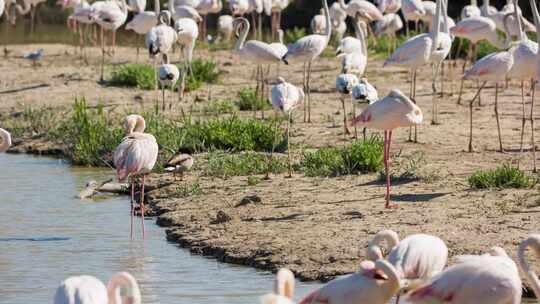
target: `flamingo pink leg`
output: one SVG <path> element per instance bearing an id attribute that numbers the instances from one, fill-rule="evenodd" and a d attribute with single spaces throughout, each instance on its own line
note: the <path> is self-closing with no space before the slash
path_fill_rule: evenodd
<path id="1" fill-rule="evenodd" d="M 386 176 L 386 203 L 385 207 L 388 208 L 397 208 L 398 206 L 397 204 L 393 205 L 390 204 L 390 177 L 389 170 L 390 148 L 392 133 L 392 131 L 385 131 L 384 134 L 385 134 L 384 147 L 384 160 Z"/>
<path id="2" fill-rule="evenodd" d="M 144 240 L 145 235 L 144 218 L 145 211 L 144 208 L 144 191 L 145 179 L 145 175 L 143 175 L 142 178 L 141 198 L 141 205 L 140 203 L 141 211 L 142 230 L 142 237 Z"/>
<path id="3" fill-rule="evenodd" d="M 131 210 L 130 214 L 131 218 L 130 232 L 131 240 L 133 240 L 133 235 L 134 217 L 134 203 L 135 199 L 134 195 L 135 191 L 135 185 L 134 180 L 135 179 L 131 178 Z"/>

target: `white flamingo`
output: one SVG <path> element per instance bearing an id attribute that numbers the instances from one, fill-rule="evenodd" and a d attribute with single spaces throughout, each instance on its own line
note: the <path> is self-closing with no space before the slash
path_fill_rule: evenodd
<path id="1" fill-rule="evenodd" d="M 169 11 L 161 11 L 158 17 L 158 24 L 152 28 L 146 35 L 146 47 L 149 52 L 150 58 L 155 58 L 157 54 L 166 55 L 171 51 L 174 44 L 177 40 L 177 33 L 173 28 L 169 26 L 170 20 L 171 15 Z"/>
<path id="2" fill-rule="evenodd" d="M 310 23 L 310 27 L 313 34 L 322 34 L 325 30 L 325 26 L 326 18 L 324 14 L 324 9 L 321 9 L 319 14 L 315 15 L 312 19 Z"/>
<path id="3" fill-rule="evenodd" d="M 127 18 L 127 5 L 125 0 L 121 0 L 121 2 L 112 1 L 96 2 L 93 4 L 94 10 L 92 18 L 101 28 L 101 45 L 102 51 L 101 72 L 100 81 L 103 81 L 104 68 L 105 48 L 104 30 L 112 31 L 112 52 L 114 55 L 116 42 L 116 32 L 125 22 Z"/>
<path id="4" fill-rule="evenodd" d="M 339 3 L 342 9 L 346 12 L 348 16 L 352 17 L 356 17 L 358 12 L 367 24 L 374 21 L 382 20 L 383 16 L 380 10 L 372 3 L 365 0 L 352 0 L 347 4 L 345 4 L 345 0 L 339 0 Z"/>
<path id="5" fill-rule="evenodd" d="M 272 36 L 273 38 L 277 34 L 277 30 L 281 28 L 281 19 L 282 11 L 289 5 L 291 0 L 271 0 L 267 1 L 264 1 L 264 3 L 270 3 L 271 5 L 270 13 L 271 15 Z M 266 7 L 265 10 L 268 15 L 268 11 Z"/>
<path id="6" fill-rule="evenodd" d="M 374 263 L 370 261 L 363 261 L 360 266 L 360 271 L 351 275 L 333 280 L 316 290 L 312 292 L 299 302 L 302 304 L 321 304 L 326 303 L 336 304 L 359 303 L 384 304 L 388 302 L 399 290 L 400 286 L 400 282 L 398 274 L 395 268 L 388 262 L 381 259 Z"/>
<path id="7" fill-rule="evenodd" d="M 347 17 L 347 12 L 341 8 L 341 6 L 339 2 L 335 2 L 329 7 L 329 11 L 330 17 L 331 19 L 334 24 L 340 23 L 345 21 Z"/>
<path id="8" fill-rule="evenodd" d="M 400 0 L 378 0 L 378 9 L 384 14 L 395 14 L 401 9 L 402 1 Z"/>
<path id="9" fill-rule="evenodd" d="M 421 0 L 402 0 L 402 4 L 401 9 L 405 19 L 405 25 L 407 38 L 409 35 L 409 26 L 408 22 L 411 21 L 415 22 L 416 26 L 416 30 L 418 30 L 417 26 L 418 22 L 423 15 L 425 15 L 425 10 L 423 4 Z"/>
<path id="10" fill-rule="evenodd" d="M 353 119 L 352 125 L 358 125 L 362 127 L 384 130 L 384 160 L 386 176 L 386 192 L 385 199 L 386 201 L 385 208 L 395 208 L 399 205 L 390 205 L 390 193 L 389 156 L 391 140 L 393 129 L 401 127 L 408 127 L 422 123 L 423 119 L 423 114 L 420 108 L 410 99 L 404 96 L 402 92 L 396 89 L 391 91 L 389 95 L 378 101 L 371 104 L 358 116 Z"/>
<path id="11" fill-rule="evenodd" d="M 532 234 L 519 245 L 518 252 L 518 265 L 521 270 L 529 281 L 531 287 L 537 299 L 540 299 L 540 281 L 538 276 L 533 269 L 531 269 L 525 257 L 525 252 L 527 248 L 531 248 L 533 253 L 535 254 L 537 258 L 540 257 L 540 234 Z"/>
<path id="12" fill-rule="evenodd" d="M 461 18 L 462 19 L 480 16 L 481 14 L 480 8 L 478 7 L 477 0 L 470 0 L 470 4 L 463 7 L 460 14 Z"/>
<path id="13" fill-rule="evenodd" d="M 432 27 L 432 32 L 417 35 L 404 42 L 399 48 L 395 50 L 389 58 L 385 61 L 383 66 L 392 65 L 403 66 L 407 67 L 411 71 L 410 98 L 415 102 L 416 92 L 416 87 L 417 69 L 431 62 L 433 55 L 445 44 L 445 40 L 446 35 L 440 33 L 440 26 Z M 439 20 L 441 11 L 440 8 L 441 0 L 437 0 L 438 11 L 435 17 Z M 414 142 L 417 142 L 417 136 L 416 127 L 415 125 Z M 412 131 L 409 134 L 409 141 L 412 137 Z M 438 20 L 435 24 L 439 24 Z"/>
<path id="14" fill-rule="evenodd" d="M 286 82 L 282 77 L 278 77 L 277 83 L 272 87 L 271 92 L 271 100 L 274 110 L 278 111 L 286 115 L 287 115 L 287 143 L 288 165 L 289 177 L 292 177 L 292 169 L 290 153 L 290 127 L 291 117 L 294 110 L 302 103 L 305 96 L 304 91 L 290 83 Z"/>
<path id="15" fill-rule="evenodd" d="M 62 0 L 62 9 L 73 8 L 73 13 L 69 15 L 67 19 L 67 23 L 68 27 L 72 29 L 79 34 L 79 46 L 81 54 L 84 56 L 83 52 L 85 43 L 84 34 L 84 30 L 80 24 L 84 24 L 87 30 L 89 25 L 93 24 L 94 22 L 91 17 L 93 10 L 90 4 L 85 0 Z"/>
<path id="16" fill-rule="evenodd" d="M 446 265 L 448 256 L 448 249 L 444 242 L 439 238 L 431 235 L 423 234 L 416 234 L 410 235 L 400 241 L 397 233 L 391 230 L 384 230 L 377 233 L 368 245 L 367 254 L 368 259 L 375 261 L 383 258 L 383 252 L 381 246 L 382 241 L 386 242 L 388 255 L 387 259 L 395 268 L 401 280 L 405 282 L 409 282 L 415 280 L 426 280 L 442 271 Z M 399 300 L 399 294 L 397 299 L 396 304 Z"/>
<path id="17" fill-rule="evenodd" d="M 344 38 L 340 41 L 336 50 L 336 55 L 338 58 L 343 56 L 347 54 L 358 52 L 364 52 L 364 46 L 365 41 L 363 41 L 365 34 L 363 27 L 360 23 L 365 24 L 358 18 L 356 18 L 353 24 L 355 32 L 355 37 L 348 36 Z M 366 55 L 367 57 L 367 52 Z"/>
<path id="18" fill-rule="evenodd" d="M 115 149 L 113 158 L 118 180 L 122 181 L 128 177 L 131 181 L 131 216 L 130 235 L 133 240 L 133 229 L 135 193 L 135 177 L 142 176 L 142 183 L 140 195 L 140 205 L 142 229 L 142 234 L 143 240 L 145 235 L 144 222 L 144 198 L 145 176 L 150 173 L 156 163 L 159 149 L 155 137 L 149 133 L 144 133 L 146 126 L 144 118 L 139 115 L 128 115 L 124 122 L 125 133 L 126 135 L 123 139 L 121 144 Z"/>
<path id="19" fill-rule="evenodd" d="M 516 264 L 506 254 L 502 248 L 499 248 L 492 253 L 497 255 L 472 256 L 461 259 L 461 262 L 448 268 L 434 277 L 427 283 L 410 292 L 406 299 L 408 303 L 433 303 L 464 304 L 519 304 L 521 301 L 522 288 L 521 281 Z"/>
<path id="20" fill-rule="evenodd" d="M 355 74 L 360 77 L 364 75 L 367 65 L 368 49 L 367 51 L 366 33 L 364 32 L 362 24 L 366 24 L 359 18 L 357 18 L 357 22 L 353 23 L 355 30 L 359 35 L 358 39 L 360 42 L 360 48 L 353 52 L 352 53 L 344 54 L 341 58 L 342 73 L 351 73 Z"/>
<path id="21" fill-rule="evenodd" d="M 100 280 L 92 276 L 87 275 L 75 276 L 70 277 L 63 281 L 56 291 L 54 298 L 54 304 L 92 304 L 96 303 L 107 304 L 118 304 L 122 303 L 141 304 L 141 295 L 139 287 L 135 278 L 130 274 L 126 272 L 118 272 L 111 278 L 106 287 Z M 120 289 L 126 289 L 129 294 L 121 296 Z"/>
<path id="22" fill-rule="evenodd" d="M 192 75 L 192 67 L 193 55 L 197 39 L 199 35 L 199 30 L 196 22 L 189 18 L 181 18 L 175 21 L 175 30 L 177 34 L 177 41 L 180 45 L 182 49 L 182 54 L 184 62 L 185 67 Z"/>
<path id="23" fill-rule="evenodd" d="M 29 13 L 30 13 L 31 25 L 31 31 L 34 32 L 35 26 L 35 19 L 37 8 L 40 3 L 46 2 L 46 0 L 23 0 L 24 7 L 18 4 L 14 5 L 17 11 L 20 15 L 25 15 Z M 17 1 L 12 2 L 15 4 L 16 2 Z"/>
<path id="24" fill-rule="evenodd" d="M 357 76 L 353 74 L 339 74 L 336 79 L 336 88 L 340 95 L 340 100 L 342 105 L 343 117 L 343 136 L 346 140 L 346 136 L 350 134 L 348 127 L 347 118 L 348 113 L 347 112 L 345 104 L 345 100 L 347 97 L 350 101 L 353 88 L 360 82 Z"/>
<path id="25" fill-rule="evenodd" d="M 431 28 L 431 24 L 434 19 L 436 12 L 436 3 L 432 1 L 422 1 L 422 4 L 424 8 L 425 13 L 424 15 L 420 17 L 420 19 L 423 23 L 428 25 L 428 28 Z"/>
<path id="26" fill-rule="evenodd" d="M 360 78 L 359 83 L 353 87 L 352 93 L 353 113 L 355 118 L 357 109 L 364 110 L 370 105 L 374 103 L 379 100 L 378 93 L 377 89 L 365 78 Z M 363 140 L 366 140 L 367 129 L 363 127 Z M 355 134 L 357 134 L 357 128 L 355 125 Z"/>
<path id="27" fill-rule="evenodd" d="M 146 0 L 128 0 L 128 9 L 138 14 L 139 13 L 144 12 L 146 8 Z"/>
<path id="28" fill-rule="evenodd" d="M 268 294 L 264 295 L 261 299 L 261 304 L 294 304 L 293 300 L 295 285 L 295 281 L 294 274 L 288 269 L 283 268 L 278 271 L 274 284 L 274 289 L 273 293 Z"/>
<path id="29" fill-rule="evenodd" d="M 233 17 L 242 16 L 243 16 L 248 12 L 249 8 L 249 0 L 229 0 L 229 8 L 231 12 Z"/>
<path id="30" fill-rule="evenodd" d="M 0 140 L 1 138 L 0 145 L 0 153 L 3 153 L 7 151 L 10 147 L 12 143 L 11 136 L 9 132 L 7 130 L 0 128 Z"/>
<path id="31" fill-rule="evenodd" d="M 175 21 L 182 18 L 189 18 L 193 19 L 197 23 L 202 21 L 202 18 L 198 12 L 195 8 L 195 7 L 188 5 L 175 5 L 175 1 L 173 0 L 169 0 L 168 3 L 168 9 L 170 10 L 172 18 Z"/>
<path id="32" fill-rule="evenodd" d="M 126 24 L 126 30 L 133 30 L 137 35 L 138 38 L 142 35 L 146 35 L 151 29 L 157 25 L 158 21 L 158 17 L 160 13 L 160 4 L 159 0 L 154 0 L 154 11 L 145 11 L 137 13 L 130 22 Z M 137 61 L 139 54 L 139 44 L 138 42 L 136 47 L 137 53 Z"/>
<path id="33" fill-rule="evenodd" d="M 392 48 L 390 51 L 394 51 L 396 47 L 396 33 L 404 27 L 403 22 L 398 14 L 393 13 L 389 13 L 384 15 L 382 19 L 376 22 L 374 35 L 379 38 L 381 35 L 385 34 L 389 36 L 392 42 Z"/>
<path id="34" fill-rule="evenodd" d="M 167 58 L 164 64 L 160 65 L 158 72 L 158 77 L 159 81 L 162 91 L 162 111 L 165 111 L 166 107 L 165 96 L 165 87 L 169 86 L 172 92 L 176 84 L 180 77 L 180 72 L 177 66 L 169 63 Z M 172 101 L 169 104 L 169 111 L 172 107 Z"/>
<path id="35" fill-rule="evenodd" d="M 218 19 L 217 23 L 217 27 L 219 35 L 219 39 L 224 39 L 228 43 L 231 39 L 232 35 L 234 31 L 233 23 L 234 19 L 231 15 L 221 15 Z"/>
<path id="36" fill-rule="evenodd" d="M 489 0 L 483 0 L 483 4 L 480 8 L 481 14 L 481 16 L 486 17 L 487 17 L 490 15 L 497 13 L 499 11 L 493 6 L 491 6 Z"/>
<path id="37" fill-rule="evenodd" d="M 327 46 L 330 40 L 332 28 L 327 1 L 326 0 L 322 0 L 326 19 L 326 29 L 324 35 L 314 34 L 303 37 L 289 46 L 288 51 L 282 60 L 287 64 L 289 58 L 304 61 L 304 90 L 307 94 L 307 114 L 306 112 L 306 108 L 304 108 L 304 121 L 311 122 L 311 89 L 310 85 L 311 75 L 311 70 L 312 62 L 320 56 Z"/>
<path id="38" fill-rule="evenodd" d="M 197 6 L 196 8 L 202 18 L 201 28 L 200 32 L 202 33 L 201 37 L 206 37 L 207 35 L 207 15 L 210 14 L 214 14 L 218 13 L 222 10 L 223 6 L 222 0 L 201 0 Z"/>

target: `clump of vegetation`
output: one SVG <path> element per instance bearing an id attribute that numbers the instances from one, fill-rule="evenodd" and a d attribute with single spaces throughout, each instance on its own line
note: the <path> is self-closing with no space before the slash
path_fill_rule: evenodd
<path id="1" fill-rule="evenodd" d="M 304 152 L 304 159 L 301 164 L 306 176 L 336 176 L 363 173 L 377 172 L 383 168 L 383 142 L 379 137 L 374 136 L 365 141 L 358 141 L 346 147 L 333 147 L 323 148 L 313 152 Z"/>
<path id="2" fill-rule="evenodd" d="M 408 155 L 403 155 L 399 154 L 392 156 L 392 165 L 390 168 L 390 174 L 394 180 L 395 179 L 404 181 L 413 180 L 419 180 L 420 178 L 419 171 L 420 167 L 426 163 L 425 156 L 423 152 L 418 151 Z M 380 177 L 381 180 L 385 180 L 386 176 L 384 172 L 381 172 Z"/>
<path id="3" fill-rule="evenodd" d="M 154 89 L 155 83 L 155 72 L 152 66 L 141 64 L 128 64 L 122 66 L 116 70 L 112 73 L 112 77 L 109 84 L 113 86 L 128 87 L 135 87 L 139 89 L 148 90 Z"/>
<path id="4" fill-rule="evenodd" d="M 211 84 L 217 82 L 221 73 L 219 70 L 216 62 L 211 60 L 196 59 L 192 61 L 192 75 L 188 75 L 186 79 L 186 86 L 185 88 L 186 92 L 194 91 L 200 88 L 204 83 Z"/>
<path id="5" fill-rule="evenodd" d="M 256 90 L 252 88 L 242 88 L 238 93 L 239 98 L 236 104 L 238 108 L 242 111 L 255 111 L 266 110 L 271 108 L 270 102 L 268 100 L 259 98 L 256 93 Z"/>
<path id="6" fill-rule="evenodd" d="M 2 121 L 2 127 L 8 129 L 11 133 L 13 137 L 21 137 L 25 135 L 42 134 L 55 131 L 56 124 L 51 123 L 59 120 L 59 119 L 63 114 L 63 112 L 51 107 L 42 107 L 37 109 L 29 107 L 20 112 L 3 115 L 0 114 L 0 121 Z"/>
<path id="7" fill-rule="evenodd" d="M 456 37 L 456 41 L 452 45 L 451 53 L 453 58 L 466 58 L 470 45 L 470 41 L 466 39 L 462 38 Z M 491 53 L 498 51 L 498 49 L 490 43 L 486 41 L 481 41 L 476 44 L 477 52 L 477 56 L 472 60 L 475 61 Z M 500 37 L 501 41 L 505 38 L 501 38 Z"/>
<path id="8" fill-rule="evenodd" d="M 306 36 L 306 29 L 304 28 L 295 27 L 292 29 L 290 29 L 284 32 L 284 41 L 285 45 L 296 42 L 296 41 L 305 36 Z"/>
<path id="9" fill-rule="evenodd" d="M 268 172 L 276 174 L 284 172 L 287 168 L 286 162 L 280 157 L 273 156 L 271 163 L 269 161 L 268 155 L 254 152 L 248 152 L 237 154 L 226 153 L 221 151 L 222 152 L 214 152 L 209 155 L 207 167 L 204 170 L 204 175 L 209 176 L 215 176 L 225 178 L 236 176 L 244 176 L 258 174 L 264 174 Z"/>
<path id="10" fill-rule="evenodd" d="M 216 100 L 218 101 L 213 101 L 200 107 L 198 111 L 205 115 L 209 115 L 230 114 L 235 113 L 239 110 L 237 106 L 234 102 L 227 100 Z"/>
<path id="11" fill-rule="evenodd" d="M 503 165 L 493 170 L 486 170 L 488 171 L 479 170 L 475 172 L 469 177 L 468 181 L 471 188 L 476 189 L 506 188 L 528 188 L 533 186 L 536 182 L 533 178 L 528 176 L 521 170 L 508 164 L 503 164 Z"/>
<path id="12" fill-rule="evenodd" d="M 176 197 L 181 197 L 183 198 L 191 196 L 199 195 L 203 194 L 203 191 L 201 185 L 197 182 L 193 182 L 195 183 L 182 183 L 176 187 L 176 191 L 174 195 Z"/>

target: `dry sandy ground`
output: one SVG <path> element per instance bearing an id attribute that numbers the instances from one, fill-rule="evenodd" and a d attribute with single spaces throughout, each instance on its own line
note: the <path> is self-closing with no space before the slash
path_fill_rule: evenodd
<path id="1" fill-rule="evenodd" d="M 419 74 L 417 100 L 424 113 L 425 123 L 419 127 L 419 144 L 406 142 L 408 130 L 396 130 L 392 147 L 392 154 L 402 153 L 402 159 L 421 153 L 424 159 L 418 170 L 419 179 L 392 185 L 392 200 L 402 205 L 398 210 L 384 210 L 384 186 L 375 175 L 352 176 L 333 178 L 307 178 L 297 173 L 291 180 L 279 175 L 250 187 L 245 176 L 225 180 L 202 177 L 194 171 L 184 183 L 200 183 L 203 194 L 185 198 L 178 197 L 179 182 L 147 194 L 159 223 L 170 227 L 168 231 L 169 239 L 174 240 L 198 253 L 213 255 L 224 261 L 245 264 L 272 270 L 286 265 L 303 279 L 324 279 L 340 274 L 355 271 L 364 255 L 367 242 L 376 232 L 384 228 L 394 229 L 402 236 L 418 232 L 437 234 L 448 244 L 451 254 L 480 253 L 495 245 L 505 247 L 514 257 L 518 242 L 531 233 L 540 231 L 540 207 L 537 189 L 474 191 L 469 188 L 467 178 L 474 170 L 493 168 L 505 162 L 513 163 L 530 172 L 532 165 L 531 153 L 520 154 L 521 101 L 519 88 L 515 82 L 500 94 L 500 110 L 505 153 L 498 152 L 497 129 L 493 111 L 494 91 L 491 83 L 483 95 L 482 106 L 474 106 L 474 153 L 466 153 L 468 140 L 468 105 L 456 105 L 457 94 L 446 96 L 440 101 L 440 125 L 431 125 L 430 69 L 426 67 Z M 105 87 L 98 84 L 98 51 L 92 49 L 89 66 L 74 57 L 72 47 L 60 45 L 44 45 L 46 57 L 40 67 L 32 68 L 29 63 L 18 57 L 23 51 L 37 49 L 37 45 L 11 47 L 13 57 L 0 61 L 0 107 L 4 112 L 26 106 L 71 104 L 75 96 L 84 96 L 92 103 L 102 100 L 107 103 L 139 106 L 141 101 L 148 106 L 152 104 L 153 92 Z M 302 147 L 316 147 L 345 144 L 342 138 L 340 104 L 334 86 L 339 64 L 335 58 L 325 58 L 316 63 L 312 86 L 315 90 L 313 124 L 302 124 L 301 110 L 297 113 L 292 134 L 293 153 L 300 156 Z M 214 57 L 225 72 L 221 84 L 203 89 L 188 98 L 188 103 L 196 95 L 206 103 L 209 89 L 214 99 L 234 98 L 239 88 L 253 83 L 251 71 L 228 51 L 213 52 L 199 51 L 196 56 Z M 382 61 L 369 61 L 367 76 L 383 96 L 393 87 L 408 93 L 407 71 L 399 68 L 382 68 Z M 282 74 L 291 83 L 302 84 L 302 64 L 281 67 Z M 134 61 L 134 49 L 120 48 L 115 62 Z M 245 196 L 256 195 L 262 202 L 235 207 Z M 468 82 L 463 100 L 468 101 L 475 93 Z M 454 93 L 458 88 L 458 69 L 454 69 Z M 530 128 L 527 124 L 525 149 L 529 149 Z M 153 175 L 151 179 L 168 180 L 166 176 Z M 452 83 L 447 79 L 445 86 L 447 92 Z M 31 88 L 44 83 L 47 87 Z"/>

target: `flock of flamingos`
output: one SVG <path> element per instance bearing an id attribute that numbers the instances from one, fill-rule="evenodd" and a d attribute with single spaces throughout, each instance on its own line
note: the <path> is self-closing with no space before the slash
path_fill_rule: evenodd
<path id="1" fill-rule="evenodd" d="M 390 179 L 388 171 L 392 130 L 409 126 L 411 139 L 417 141 L 417 133 L 411 129 L 423 122 L 423 112 L 416 104 L 416 72 L 422 66 L 431 65 L 433 94 L 432 122 L 437 124 L 437 82 L 443 61 L 448 58 L 455 36 L 470 40 L 469 57 L 475 58 L 476 44 L 483 39 L 502 49 L 477 61 L 465 71 L 463 79 L 478 80 L 478 92 L 470 103 L 470 133 L 469 150 L 472 151 L 473 117 L 472 105 L 488 81 L 495 82 L 495 111 L 499 132 L 499 146 L 503 152 L 498 113 L 498 88 L 500 82 L 508 78 L 521 80 L 523 93 L 524 82 L 530 82 L 532 94 L 531 114 L 528 118 L 533 129 L 534 90 L 538 73 L 538 43 L 527 38 L 526 31 L 540 32 L 540 16 L 534 0 L 530 0 L 534 24 L 523 17 L 516 0 L 510 0 L 500 12 L 486 1 L 479 8 L 475 0 L 463 8 L 460 22 L 455 23 L 447 14 L 447 0 L 426 1 L 412 0 L 378 0 L 377 6 L 365 0 L 338 1 L 329 7 L 326 0 L 322 1 L 321 15 L 314 16 L 311 25 L 313 33 L 287 46 L 282 43 L 281 11 L 290 4 L 288 0 L 229 0 L 229 7 L 234 16 L 222 15 L 218 21 L 219 39 L 230 40 L 234 34 L 239 37 L 233 50 L 245 60 L 257 65 L 257 85 L 267 84 L 269 73 L 264 71 L 263 66 L 287 64 L 291 61 L 304 63 L 303 87 L 298 87 L 279 76 L 273 84 L 270 99 L 275 110 L 289 117 L 294 110 L 303 105 L 304 122 L 311 122 L 311 81 L 312 65 L 326 48 L 333 34 L 338 36 L 337 56 L 341 59 L 342 73 L 336 77 L 336 87 L 341 95 L 344 117 L 343 125 L 346 135 L 351 125 L 384 131 L 384 162 L 387 175 L 385 205 L 389 209 L 396 206 L 390 202 Z M 449 250 L 439 237 L 422 234 L 411 235 L 400 241 L 397 234 L 389 229 L 378 233 L 368 245 L 367 260 L 360 263 L 359 272 L 334 280 L 306 296 L 300 303 L 342 304 L 347 303 L 388 303 L 392 297 L 403 295 L 409 303 L 495 303 L 508 304 L 521 302 L 522 286 L 518 268 L 526 275 L 535 294 L 540 298 L 540 280 L 524 258 L 528 247 L 540 258 L 540 235 L 532 234 L 518 247 L 518 267 L 501 247 L 493 247 L 487 254 L 455 257 L 456 263 L 446 268 Z M 173 86 L 185 73 L 189 73 L 195 44 L 198 38 L 206 39 L 206 15 L 222 11 L 222 0 L 168 1 L 168 10 L 161 10 L 159 1 L 155 0 L 154 11 L 145 11 L 147 2 L 139 0 L 111 0 L 88 3 L 84 0 L 62 0 L 61 5 L 74 10 L 67 23 L 72 27 L 79 28 L 81 48 L 85 42 L 85 32 L 81 25 L 96 24 L 100 26 L 103 59 L 105 55 L 104 31 L 112 32 L 111 53 L 115 46 L 115 32 L 127 21 L 128 11 L 134 11 L 134 18 L 125 26 L 146 38 L 146 47 L 156 66 L 156 73 L 162 86 Z M 376 90 L 363 76 L 367 63 L 366 36 L 372 32 L 376 35 L 386 34 L 392 37 L 405 26 L 408 34 L 409 21 L 421 21 L 428 25 L 428 32 L 409 38 L 386 59 L 385 65 L 403 66 L 411 71 L 410 93 L 406 95 L 396 89 L 380 99 Z M 145 132 L 145 121 L 141 115 L 128 115 L 123 123 L 126 135 L 113 154 L 119 180 L 131 179 L 131 238 L 133 233 L 135 177 L 142 177 L 140 201 L 144 236 L 144 190 L 145 176 L 152 171 L 158 157 L 158 145 L 154 136 Z M 114 275 L 107 286 L 92 276 L 70 277 L 62 283 L 55 294 L 54 303 L 141 303 L 140 291 L 132 275 L 124 272 Z M 277 273 L 274 292 L 261 298 L 262 303 L 293 303 L 294 276 L 288 269 L 282 269 Z M 32 13 L 32 20 L 40 0 L 23 0 L 24 7 L 11 0 L 0 0 L 0 15 L 4 12 L 13 24 L 16 14 Z M 182 173 L 193 165 L 193 158 L 177 154 L 167 165 L 167 171 Z M 281 38 L 279 43 L 267 43 L 260 40 L 263 14 L 272 16 L 272 34 Z M 182 45 L 184 65 L 181 69 L 169 63 L 170 53 L 176 43 Z M 344 101 L 348 98 L 363 111 L 348 122 Z M 0 152 L 4 152 L 11 146 L 11 136 L 6 130 L 0 129 Z M 348 16 L 353 18 L 356 37 L 343 37 L 347 29 L 345 21 Z M 505 41 L 500 41 L 497 30 L 505 32 Z M 246 41 L 251 29 L 254 39 Z M 402 12 L 406 22 L 402 21 L 397 11 Z M 534 134 L 531 143 L 535 154 Z M 527 121 L 524 115 L 522 130 Z M 244 16 L 251 14 L 251 22 Z M 38 60 L 41 54 L 30 59 Z"/>

